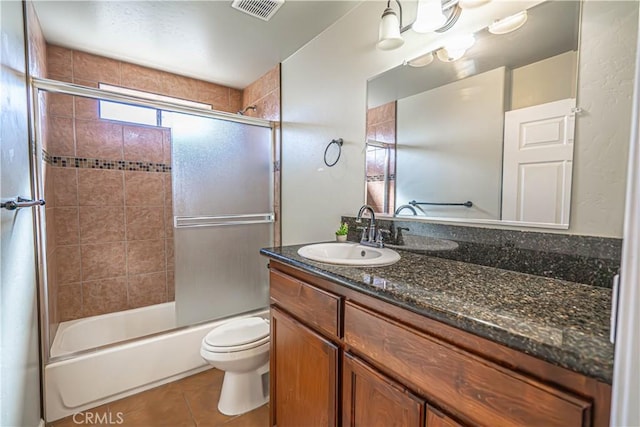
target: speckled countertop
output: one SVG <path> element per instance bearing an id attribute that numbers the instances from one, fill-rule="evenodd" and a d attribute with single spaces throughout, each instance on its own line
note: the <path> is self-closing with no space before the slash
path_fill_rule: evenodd
<path id="1" fill-rule="evenodd" d="M 345 286 L 513 348 L 560 366 L 579 372 L 604 382 L 611 384 L 613 371 L 613 346 L 609 341 L 609 321 L 611 302 L 611 289 L 571 282 L 401 251 L 401 260 L 391 266 L 379 267 L 347 267 L 315 262 L 299 256 L 296 252 L 302 245 L 261 249 L 262 254 Z"/>

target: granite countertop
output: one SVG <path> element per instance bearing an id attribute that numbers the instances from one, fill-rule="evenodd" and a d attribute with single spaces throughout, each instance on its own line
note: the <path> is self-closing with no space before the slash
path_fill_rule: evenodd
<path id="1" fill-rule="evenodd" d="M 539 358 L 610 384 L 612 380 L 614 351 L 609 339 L 611 300 L 611 289 L 505 270 L 398 250 L 401 260 L 391 266 L 377 267 L 348 267 L 314 262 L 298 255 L 297 251 L 303 244 L 261 249 L 262 254 L 279 261 L 299 268 L 344 286 L 367 294 Z"/>

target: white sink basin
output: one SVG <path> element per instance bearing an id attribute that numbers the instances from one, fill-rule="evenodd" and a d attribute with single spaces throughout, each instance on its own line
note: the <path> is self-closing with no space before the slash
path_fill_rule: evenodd
<path id="1" fill-rule="evenodd" d="M 320 243 L 304 246 L 298 250 L 298 255 L 315 261 L 333 264 L 356 266 L 381 266 L 390 265 L 396 262 L 400 259 L 400 255 L 396 252 L 390 249 L 384 248 L 378 248 L 361 245 L 357 243 Z"/>

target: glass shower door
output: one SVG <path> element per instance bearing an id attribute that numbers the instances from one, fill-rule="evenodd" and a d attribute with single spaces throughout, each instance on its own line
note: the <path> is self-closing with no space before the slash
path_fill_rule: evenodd
<path id="1" fill-rule="evenodd" d="M 259 254 L 259 249 L 273 244 L 273 144 L 271 128 L 204 117 L 193 116 L 171 112 L 163 112 L 162 124 L 171 128 L 172 140 L 173 219 L 175 246 L 175 296 L 178 327 L 251 311 L 268 306 L 268 272 L 265 259 Z"/>

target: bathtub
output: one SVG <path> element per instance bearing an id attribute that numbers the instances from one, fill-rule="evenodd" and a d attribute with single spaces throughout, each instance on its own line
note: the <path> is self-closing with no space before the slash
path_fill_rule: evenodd
<path id="1" fill-rule="evenodd" d="M 165 303 L 152 306 L 60 323 L 51 347 L 52 362 L 46 365 L 44 372 L 46 421 L 51 422 L 78 412 L 110 402 L 210 368 L 199 354 L 201 341 L 211 329 L 228 318 L 175 330 L 175 303 Z M 268 316 L 268 308 L 240 315 L 236 317 Z M 152 335 L 145 338 L 135 339 L 145 335 Z"/>

